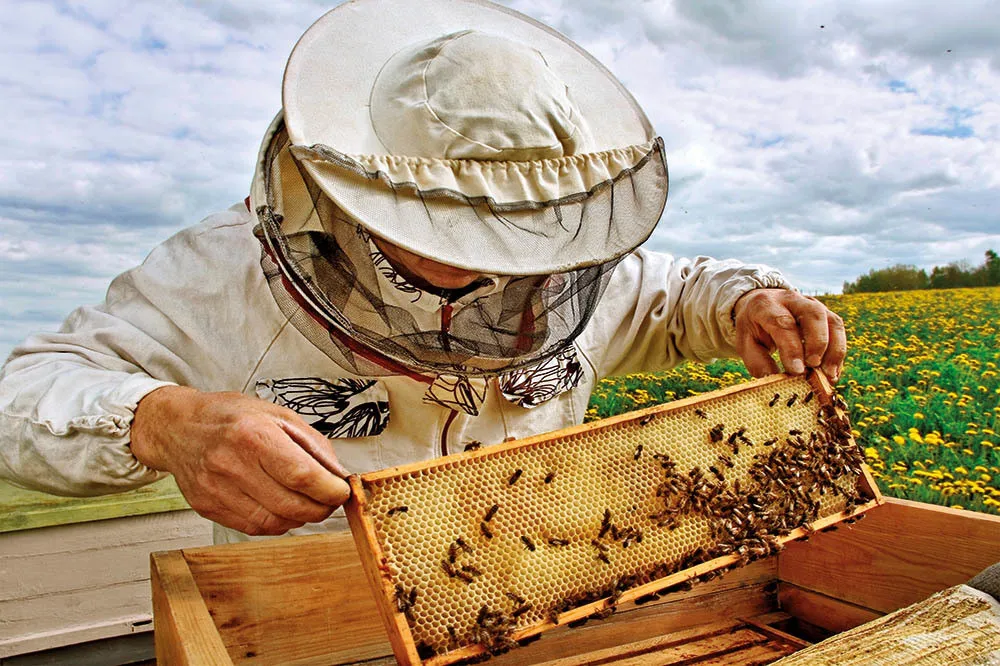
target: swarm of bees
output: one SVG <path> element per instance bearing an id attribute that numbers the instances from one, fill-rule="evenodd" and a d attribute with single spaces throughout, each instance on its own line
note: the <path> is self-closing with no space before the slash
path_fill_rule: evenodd
<path id="1" fill-rule="evenodd" d="M 721 575 L 728 570 L 781 551 L 783 539 L 799 528 L 805 528 L 804 540 L 813 531 L 809 524 L 820 517 L 824 498 L 836 498 L 846 516 L 869 500 L 854 482 L 862 472 L 863 455 L 852 439 L 842 400 L 834 396 L 833 404 L 810 408 L 818 428 L 788 427 L 777 437 L 773 431 L 761 434 L 742 424 L 726 422 L 733 416 L 713 417 L 710 405 L 690 410 L 697 422 L 705 422 L 705 440 L 698 446 L 709 447 L 710 458 L 699 465 L 682 464 L 668 452 L 658 451 L 648 441 L 635 444 L 626 455 L 633 465 L 652 466 L 657 483 L 650 489 L 653 512 L 607 507 L 593 518 L 594 531 L 585 536 L 507 533 L 509 510 L 501 498 L 478 510 L 472 519 L 472 531 L 478 523 L 478 534 L 454 538 L 441 555 L 438 574 L 460 586 L 476 586 L 484 575 L 476 558 L 478 549 L 492 549 L 495 537 L 520 542 L 523 558 L 536 557 L 548 549 L 565 549 L 564 553 L 587 553 L 594 566 L 609 572 L 610 582 L 551 601 L 541 601 L 528 590 L 503 591 L 503 599 L 480 605 L 474 618 L 452 618 L 444 636 L 419 633 L 420 595 L 417 588 L 396 584 L 394 604 L 420 639 L 419 652 L 422 659 L 477 644 L 485 649 L 476 659 L 490 658 L 540 636 L 516 640 L 517 630 L 533 624 L 559 624 L 560 614 L 592 603 L 597 610 L 569 624 L 575 626 L 611 615 L 624 592 L 717 558 L 730 556 L 728 565 L 632 600 L 638 605 Z M 691 548 L 673 561 L 658 562 L 623 575 L 614 565 L 621 551 L 641 545 L 652 533 L 677 531 L 689 523 L 705 526 L 711 544 Z M 558 478 L 556 469 L 534 471 L 525 466 L 508 469 L 498 484 L 514 493 L 541 483 L 546 488 Z M 816 395 L 801 390 L 770 393 L 759 402 L 765 411 L 808 408 Z M 394 504 L 384 510 L 387 518 L 411 512 L 407 505 Z M 652 414 L 634 421 L 644 428 L 654 420 Z M 848 525 L 864 516 L 848 519 Z"/>

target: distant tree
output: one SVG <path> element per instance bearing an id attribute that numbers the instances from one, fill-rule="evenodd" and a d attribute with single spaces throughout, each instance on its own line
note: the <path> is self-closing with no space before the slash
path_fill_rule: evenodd
<path id="1" fill-rule="evenodd" d="M 986 286 L 1000 286 L 1000 256 L 992 249 L 985 251 L 985 260 L 982 266 L 974 267 L 966 260 L 956 261 L 943 266 L 935 266 L 929 275 L 923 270 L 911 265 L 898 264 L 884 269 L 873 269 L 853 282 L 844 282 L 843 289 L 844 294 L 867 292 L 894 291 L 920 289 L 939 289 Z"/>
<path id="2" fill-rule="evenodd" d="M 985 261 L 983 266 L 985 275 L 985 284 L 989 286 L 996 286 L 1000 285 L 1000 257 L 994 250 L 990 249 L 985 252 Z"/>
<path id="3" fill-rule="evenodd" d="M 873 269 L 853 282 L 845 282 L 843 288 L 844 293 L 850 293 L 923 289 L 928 288 L 929 280 L 926 272 L 912 265 L 898 264 L 884 269 Z"/>

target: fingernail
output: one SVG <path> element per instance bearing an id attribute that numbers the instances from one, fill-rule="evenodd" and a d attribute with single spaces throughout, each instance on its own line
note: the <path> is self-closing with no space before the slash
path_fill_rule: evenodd
<path id="1" fill-rule="evenodd" d="M 820 365 L 822 358 L 818 355 L 812 355 L 807 360 L 807 364 L 811 367 L 817 367 Z"/>
<path id="2" fill-rule="evenodd" d="M 805 369 L 804 362 L 800 359 L 796 358 L 791 361 L 790 365 L 790 369 L 793 374 L 800 374 L 804 373 Z"/>

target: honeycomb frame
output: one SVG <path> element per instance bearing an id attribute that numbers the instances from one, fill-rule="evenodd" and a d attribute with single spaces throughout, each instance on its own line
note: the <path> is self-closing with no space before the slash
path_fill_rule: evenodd
<path id="1" fill-rule="evenodd" d="M 614 458 L 616 464 L 646 465 L 652 472 L 637 482 L 649 494 L 665 469 L 670 484 L 678 464 L 710 467 L 719 487 L 739 488 L 754 465 L 758 471 L 764 452 L 794 451 L 793 436 L 776 443 L 760 439 L 760 428 L 744 428 L 743 447 L 733 427 L 716 440 L 714 414 L 720 411 L 770 420 L 769 434 L 811 433 L 824 416 L 837 423 L 844 449 L 857 449 L 841 402 L 821 372 L 810 371 L 806 376 L 774 375 L 732 387 L 566 429 L 426 461 L 349 477 L 353 495 L 345 508 L 355 541 L 397 660 L 402 664 L 448 664 L 516 647 L 558 626 L 604 617 L 625 602 L 648 599 L 775 552 L 790 540 L 801 539 L 883 503 L 868 467 L 858 462 L 856 473 L 829 481 L 840 489 L 817 500 L 811 518 L 767 538 L 767 546 L 725 554 L 718 534 L 721 517 L 700 515 L 689 502 L 681 523 L 669 514 L 671 497 L 687 495 L 675 487 L 634 501 L 630 526 L 620 525 L 620 511 L 591 512 L 588 519 L 559 533 L 545 519 L 568 499 L 587 501 L 589 495 L 555 493 L 555 478 L 565 476 L 593 482 L 604 461 L 592 456 Z M 472 555 L 499 543 L 502 534 L 506 551 L 525 557 L 545 552 L 559 575 L 540 577 L 533 568 L 516 577 L 521 586 L 515 593 L 505 589 L 507 613 L 499 611 L 500 591 L 519 570 L 520 561 L 513 555 L 502 561 L 499 573 L 478 570 Z M 434 492 L 434 482 L 456 484 L 467 481 L 460 505 L 431 504 L 435 517 L 420 523 L 421 490 Z M 520 494 L 502 504 L 522 506 L 520 526 L 544 524 L 543 536 L 514 535 L 500 516 L 496 495 L 503 490 Z M 668 444 L 676 449 L 654 451 L 650 440 L 669 436 L 669 427 L 691 430 L 696 426 L 706 433 L 700 441 Z M 418 603 L 455 616 L 468 614 L 461 632 L 448 624 L 445 640 L 440 619 L 432 623 L 414 614 Z M 642 521 L 659 525 L 645 530 L 646 539 L 661 556 L 667 550 L 675 555 L 642 564 L 623 557 L 644 550 Z M 616 557 L 613 568 L 601 574 L 602 584 L 575 590 L 573 577 L 585 579 L 611 560 Z M 670 542 L 713 545 L 699 557 L 680 556 Z M 572 591 L 561 608 L 552 600 L 556 583 Z M 732 476 L 723 464 L 705 465 L 705 455 L 732 459 Z M 423 544 L 414 558 L 402 558 L 402 542 Z M 588 438 L 605 438 L 586 452 L 574 447 Z M 490 465 L 505 472 L 491 481 L 483 473 Z M 576 478 L 560 469 L 560 464 L 581 466 Z M 439 513 L 447 513 L 453 523 L 433 523 Z M 706 471 L 696 479 L 702 486 L 713 479 Z M 399 560 L 422 564 L 415 573 Z M 525 598 L 548 600 L 534 608 Z M 650 504 L 664 509 L 650 516 Z M 853 487 L 853 504 L 844 499 Z M 468 593 L 478 583 L 479 596 Z"/>

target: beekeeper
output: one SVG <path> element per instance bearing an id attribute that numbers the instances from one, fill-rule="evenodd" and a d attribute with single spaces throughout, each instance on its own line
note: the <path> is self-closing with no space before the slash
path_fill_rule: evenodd
<path id="1" fill-rule="evenodd" d="M 656 227 L 668 195 L 664 144 L 628 91 L 595 59 L 561 34 L 508 8 L 477 0 L 355 0 L 328 12 L 303 35 L 290 56 L 283 82 L 283 106 L 262 141 L 249 198 L 177 234 L 112 282 L 103 305 L 74 310 L 58 333 L 33 335 L 13 351 L 0 378 L 0 476 L 26 487 L 59 494 L 91 495 L 128 490 L 172 474 L 193 509 L 217 523 L 216 542 L 344 527 L 340 506 L 349 496 L 345 475 L 455 453 L 473 442 L 487 445 L 579 424 L 598 378 L 738 355 L 755 376 L 775 372 L 774 349 L 790 373 L 818 366 L 836 379 L 847 349 L 842 322 L 819 302 L 796 293 L 775 269 L 728 260 L 680 259 L 638 248 Z"/>

